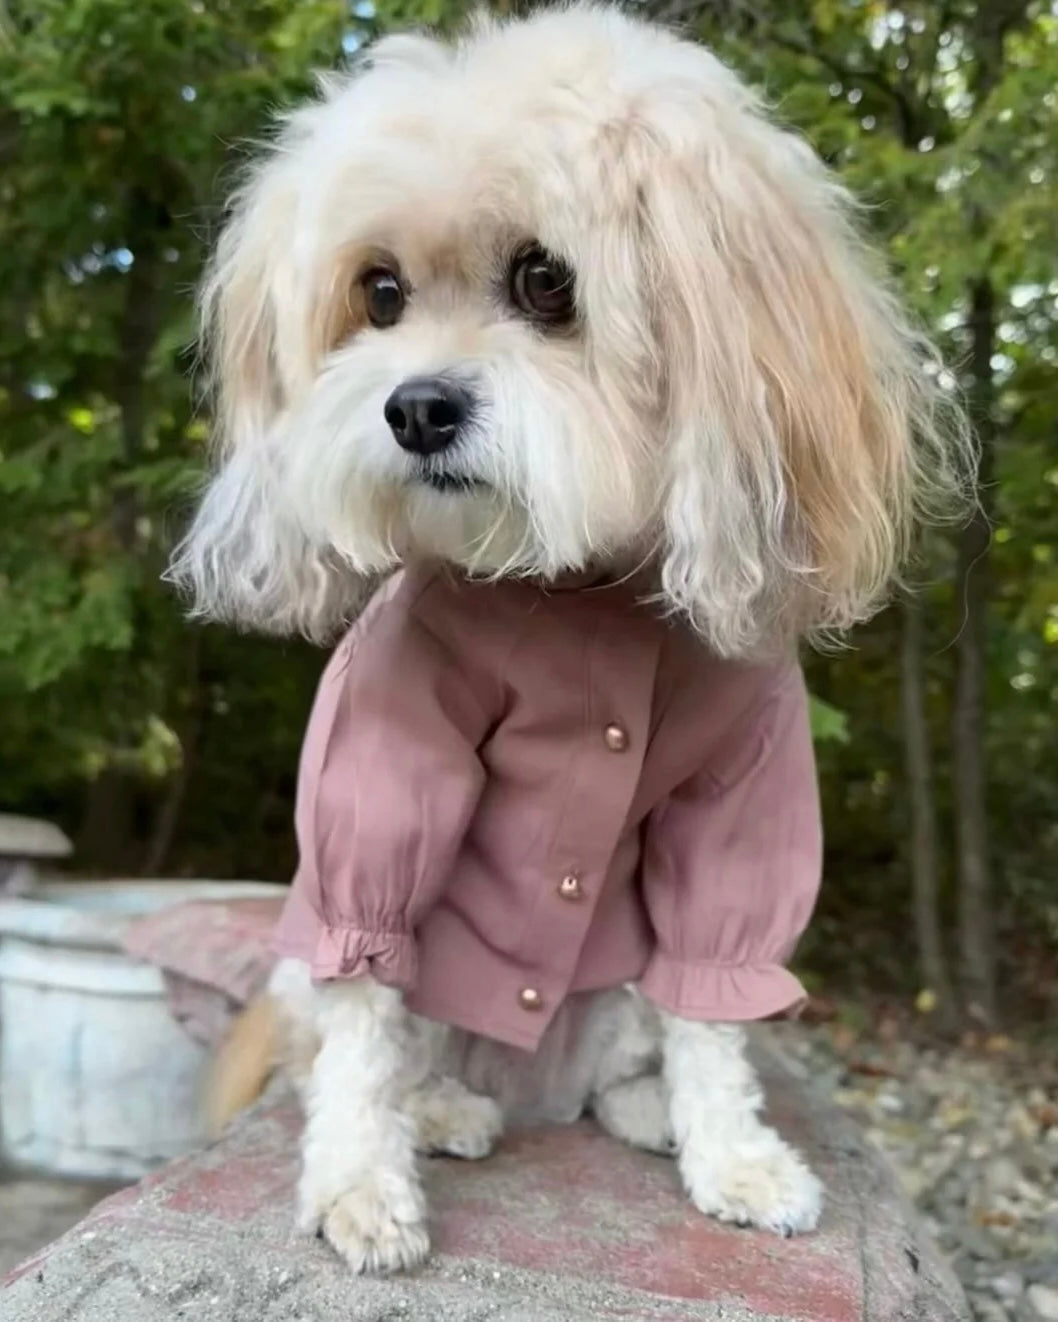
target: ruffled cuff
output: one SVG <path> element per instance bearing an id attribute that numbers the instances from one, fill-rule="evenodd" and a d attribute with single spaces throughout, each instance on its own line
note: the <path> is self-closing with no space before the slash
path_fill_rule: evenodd
<path id="1" fill-rule="evenodd" d="M 797 978 L 778 963 L 723 964 L 683 960 L 658 952 L 650 961 L 639 983 L 641 992 L 660 1009 L 683 1018 L 715 1022 L 739 1022 L 780 1017 L 795 1017 L 807 999 L 807 993 Z"/>
<path id="2" fill-rule="evenodd" d="M 415 984 L 418 968 L 417 948 L 414 937 L 408 932 L 368 931 L 357 928 L 332 928 L 324 927 L 319 934 L 311 962 L 313 980 L 343 979 L 369 975 L 382 984 L 409 991 Z"/>

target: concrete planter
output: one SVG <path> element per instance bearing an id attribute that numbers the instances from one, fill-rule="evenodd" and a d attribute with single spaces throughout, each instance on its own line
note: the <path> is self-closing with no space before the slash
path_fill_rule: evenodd
<path id="1" fill-rule="evenodd" d="M 71 842 L 57 826 L 47 821 L 0 812 L 0 893 L 24 894 L 37 883 L 39 866 L 44 863 L 66 858 L 73 852 Z"/>
<path id="2" fill-rule="evenodd" d="M 135 1179 L 154 1167 L 201 1144 L 205 1137 L 199 1105 L 207 1054 L 170 1018 L 162 976 L 157 969 L 129 958 L 121 949 L 125 932 L 135 918 L 185 900 L 240 898 L 282 892 L 264 883 L 129 881 L 39 883 L 25 896 L 0 897 L 0 1150 L 9 1162 L 81 1178 Z"/>

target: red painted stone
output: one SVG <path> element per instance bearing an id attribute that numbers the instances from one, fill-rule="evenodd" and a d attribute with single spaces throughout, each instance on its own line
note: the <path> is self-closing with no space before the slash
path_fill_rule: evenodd
<path id="1" fill-rule="evenodd" d="M 957 1322 L 965 1316 L 957 1289 L 922 1238 L 888 1176 L 843 1117 L 797 1104 L 804 1096 L 785 1074 L 772 1079 L 773 1117 L 804 1148 L 829 1187 L 826 1214 L 819 1232 L 793 1240 L 722 1226 L 696 1213 L 680 1190 L 674 1163 L 625 1148 L 588 1124 L 508 1136 L 494 1156 L 482 1162 L 427 1161 L 424 1168 L 434 1222 L 435 1261 L 415 1276 L 379 1284 L 355 1281 L 324 1245 L 292 1235 L 299 1117 L 293 1106 L 276 1107 L 252 1117 L 216 1146 L 166 1169 L 100 1205 L 78 1229 L 6 1278 L 0 1300 L 3 1322 L 32 1322 L 62 1315 L 73 1282 L 98 1273 L 98 1312 L 84 1312 L 85 1322 L 141 1322 L 112 1292 L 113 1266 L 132 1252 L 161 1291 L 185 1296 L 209 1285 L 211 1300 L 229 1291 L 232 1300 L 203 1316 L 237 1322 L 252 1317 L 326 1319 L 342 1315 L 303 1301 L 293 1312 L 265 1312 L 276 1279 L 289 1277 L 306 1298 L 378 1297 L 377 1311 L 356 1312 L 356 1318 L 462 1319 L 488 1316 L 491 1322 L 587 1322 L 609 1318 L 698 1322 L 774 1317 L 799 1322 Z M 47 1313 L 8 1306 L 19 1295 L 38 1300 L 39 1277 L 55 1291 Z M 448 1301 L 471 1293 L 465 1313 Z M 398 1298 L 412 1311 L 391 1311 Z"/>
<path id="2" fill-rule="evenodd" d="M 439 1228 L 436 1249 L 457 1258 L 473 1257 L 525 1268 L 553 1270 L 557 1258 L 564 1270 L 621 1287 L 692 1300 L 737 1299 L 762 1312 L 780 1313 L 789 1300 L 788 1281 L 796 1277 L 798 1295 L 814 1322 L 841 1322 L 854 1316 L 858 1297 L 857 1267 L 835 1252 L 835 1236 L 826 1232 L 797 1242 L 760 1233 L 734 1230 L 701 1216 L 679 1192 L 674 1162 L 629 1150 L 587 1126 L 510 1138 L 490 1163 L 473 1172 L 446 1164 L 443 1178 L 438 1174 Z"/>

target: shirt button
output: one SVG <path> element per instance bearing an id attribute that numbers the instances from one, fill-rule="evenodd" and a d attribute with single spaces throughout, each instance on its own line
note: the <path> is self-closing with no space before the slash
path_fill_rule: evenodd
<path id="1" fill-rule="evenodd" d="M 580 880 L 576 875 L 571 874 L 562 878 L 559 884 L 558 891 L 561 898 L 570 901 L 580 900 L 583 896 L 583 890 Z"/>
<path id="2" fill-rule="evenodd" d="M 526 987 L 521 990 L 519 994 L 519 1001 L 522 1008 L 528 1011 L 540 1011 L 543 1007 L 543 998 L 541 994 L 537 989 L 530 987 Z"/>
<path id="3" fill-rule="evenodd" d="M 605 727 L 604 738 L 607 748 L 614 752 L 624 752 L 628 746 L 628 736 L 623 727 L 615 723 L 611 723 Z"/>

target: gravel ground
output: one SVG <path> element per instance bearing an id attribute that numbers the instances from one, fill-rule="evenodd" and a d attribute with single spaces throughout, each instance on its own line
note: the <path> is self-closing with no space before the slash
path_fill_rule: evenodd
<path id="1" fill-rule="evenodd" d="M 914 1043 L 895 1023 L 867 1039 L 836 1023 L 794 1032 L 785 1042 L 843 1106 L 861 1122 L 869 1137 L 896 1167 L 907 1191 L 956 1268 L 979 1322 L 1058 1322 L 1058 1064 L 1042 1052 L 1030 1053 L 999 1036 L 956 1050 Z"/>

